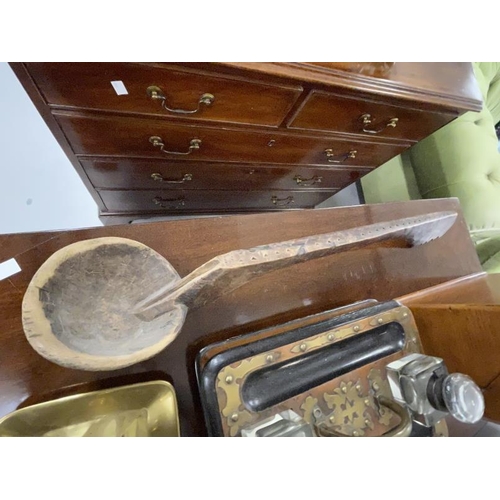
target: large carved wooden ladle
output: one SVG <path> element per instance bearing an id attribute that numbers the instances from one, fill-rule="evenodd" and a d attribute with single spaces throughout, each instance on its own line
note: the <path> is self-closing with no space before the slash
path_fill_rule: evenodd
<path id="1" fill-rule="evenodd" d="M 99 238 L 75 243 L 56 252 L 41 266 L 28 287 L 23 302 L 23 326 L 28 340 L 34 349 L 49 360 L 64 366 L 86 370 L 111 370 L 125 367 L 149 358 L 162 350 L 175 339 L 182 327 L 188 309 L 195 308 L 232 291 L 260 275 L 313 259 L 348 250 L 367 248 L 406 248 L 421 245 L 446 233 L 457 217 L 456 212 L 441 212 L 376 224 L 234 251 L 215 257 L 182 279 L 166 259 L 150 248 L 136 241 L 120 238 Z"/>

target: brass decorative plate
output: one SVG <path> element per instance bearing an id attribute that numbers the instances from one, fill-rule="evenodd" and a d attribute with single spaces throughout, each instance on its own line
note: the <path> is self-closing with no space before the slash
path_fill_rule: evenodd
<path id="1" fill-rule="evenodd" d="M 175 437 L 180 436 L 177 403 L 174 389 L 170 383 L 163 381 L 153 381 L 65 397 L 17 410 L 0 420 L 0 437 L 43 437 Z"/>

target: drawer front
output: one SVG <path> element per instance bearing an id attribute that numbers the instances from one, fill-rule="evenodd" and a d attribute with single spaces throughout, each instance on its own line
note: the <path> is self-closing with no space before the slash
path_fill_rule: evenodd
<path id="1" fill-rule="evenodd" d="M 254 209 L 277 210 L 300 208 L 312 208 L 334 194 L 335 191 L 225 191 L 177 190 L 135 190 L 131 191 L 113 190 L 98 190 L 108 211 L 115 212 L 150 212 L 159 211 L 180 212 L 194 210 L 220 211 L 240 209 Z"/>
<path id="2" fill-rule="evenodd" d="M 429 135 L 456 117 L 455 115 L 399 107 L 369 100 L 349 98 L 333 94 L 313 91 L 308 97 L 288 126 L 292 129 L 307 129 L 355 134 L 364 136 L 399 139 L 411 141 L 417 141 Z"/>
<path id="3" fill-rule="evenodd" d="M 182 159 L 188 161 L 222 161 L 229 162 L 287 164 L 302 164 L 330 166 L 361 166 L 376 167 L 402 152 L 407 146 L 401 145 L 381 144 L 357 140 L 346 140 L 328 137 L 310 137 L 274 132 L 264 132 L 204 127 L 168 122 L 163 120 L 102 116 L 88 116 L 71 113 L 53 113 L 77 155 L 104 156 L 146 157 L 171 160 Z"/>
<path id="4" fill-rule="evenodd" d="M 107 189 L 181 189 L 246 190 L 341 189 L 372 170 L 342 167 L 334 168 L 300 167 L 296 166 L 278 167 L 269 167 L 253 164 L 241 165 L 172 161 L 142 160 L 124 159 L 120 160 L 112 159 L 107 160 L 94 159 L 80 161 L 95 188 Z"/>
<path id="5" fill-rule="evenodd" d="M 278 126 L 283 120 L 302 91 L 301 86 L 286 86 L 270 85 L 220 77 L 128 63 L 28 63 L 27 68 L 48 104 L 54 106 L 152 114 L 171 117 L 191 118 L 202 120 Z M 127 94 L 118 94 L 111 82 L 121 82 Z"/>

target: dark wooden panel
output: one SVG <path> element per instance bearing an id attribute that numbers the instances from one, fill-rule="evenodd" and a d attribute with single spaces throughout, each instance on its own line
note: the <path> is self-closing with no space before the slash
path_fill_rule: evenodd
<path id="1" fill-rule="evenodd" d="M 279 126 L 303 89 L 299 86 L 270 85 L 242 79 L 231 79 L 218 75 L 199 74 L 128 63 L 27 63 L 27 68 L 48 104 L 55 106 L 151 114 L 189 119 Z M 214 102 L 210 106 L 200 105 L 198 113 L 186 114 L 170 112 L 162 108 L 160 101 L 151 100 L 146 91 L 151 85 L 161 88 L 165 97 L 165 103 L 170 109 L 196 110 L 200 96 L 208 92 L 214 96 Z M 128 94 L 119 96 L 110 82 L 119 80 L 124 84 Z"/>
<path id="2" fill-rule="evenodd" d="M 467 278 L 459 279 L 402 297 L 401 302 L 410 307 L 415 317 L 424 349 L 427 354 L 442 357 L 450 370 L 470 375 L 483 390 L 486 405 L 485 416 L 496 421 L 500 421 L 500 363 L 499 359 L 500 341 L 497 333 L 500 316 L 500 274 L 490 274 L 480 273 Z"/>
<path id="3" fill-rule="evenodd" d="M 500 303 L 500 274 L 488 274 L 481 272 L 476 275 L 472 275 L 431 288 L 415 292 L 399 299 L 407 306 L 442 303 L 440 304 L 463 304 L 470 303 L 470 296 L 474 297 L 474 304 L 496 304 Z"/>
<path id="4" fill-rule="evenodd" d="M 434 113 L 427 111 L 411 108 L 394 106 L 382 101 L 371 100 L 366 96 L 355 99 L 341 95 L 312 91 L 289 125 L 291 129 L 309 129 L 356 134 L 364 136 L 375 136 L 395 138 L 411 141 L 417 141 L 425 137 L 455 118 L 457 114 Z M 372 124 L 364 125 L 362 115 L 369 114 L 372 120 Z M 384 127 L 390 120 L 397 118 L 398 120 L 395 127 Z M 362 131 L 364 129 L 380 131 L 377 135 Z"/>
<path id="5" fill-rule="evenodd" d="M 143 211 L 139 212 L 118 212 L 106 211 L 100 212 L 99 217 L 104 226 L 129 224 L 132 223 L 151 223 L 161 221 L 194 218 L 204 218 L 253 214 L 259 214 L 284 211 L 292 211 L 297 209 L 287 209 L 286 207 L 278 209 L 254 208 L 248 209 L 242 208 L 226 210 L 219 210 L 215 211 L 209 209 L 205 210 L 201 209 L 193 210 L 182 210 L 182 213 L 177 210 L 173 210 L 147 212 Z"/>
<path id="6" fill-rule="evenodd" d="M 274 163 L 279 164 L 317 164 L 331 166 L 325 150 L 330 149 L 342 165 L 377 166 L 402 152 L 408 146 L 400 145 L 381 144 L 356 140 L 344 140 L 331 137 L 310 137 L 302 135 L 273 132 L 258 132 L 195 126 L 168 122 L 164 120 L 103 116 L 90 116 L 73 113 L 56 112 L 56 117 L 77 155 L 126 156 L 161 158 L 172 160 L 181 158 L 187 161 L 212 161 Z M 163 139 L 166 150 L 174 152 L 188 152 L 191 139 L 198 139 L 202 141 L 200 147 L 189 155 L 180 157 L 174 154 L 166 154 L 150 142 L 151 136 L 158 136 Z M 357 151 L 355 158 L 344 159 L 349 151 Z"/>
<path id="7" fill-rule="evenodd" d="M 119 236 L 143 242 L 167 258 L 182 277 L 215 256 L 232 250 L 389 220 L 442 210 L 461 210 L 457 200 L 448 199 L 269 214 L 220 217 L 109 227 L 54 233 L 50 240 L 33 247 L 33 242 L 39 241 L 40 233 L 21 235 L 5 258 L 15 257 L 23 270 L 0 284 L 0 418 L 26 400 L 36 401 L 59 390 L 78 384 L 85 390 L 161 377 L 172 382 L 178 396 L 182 435 L 199 435 L 205 433 L 194 373 L 194 358 L 200 348 L 212 342 L 271 326 L 367 298 L 390 299 L 461 276 L 480 271 L 480 266 L 462 216 L 444 237 L 422 246 L 411 249 L 364 250 L 335 255 L 263 276 L 207 306 L 190 312 L 179 336 L 167 349 L 150 360 L 117 372 L 86 372 L 64 368 L 51 363 L 38 355 L 25 339 L 21 322 L 21 301 L 27 286 L 40 265 L 57 250 L 75 241 L 104 236 Z M 0 248 L 8 248 L 9 235 L 0 235 Z M 455 255 L 461 258 L 450 258 L 450 248 Z"/>
<path id="8" fill-rule="evenodd" d="M 320 63 L 282 62 L 259 63 L 252 62 L 216 63 L 231 72 L 249 71 L 269 78 L 274 77 L 285 78 L 291 81 L 298 80 L 311 83 L 318 87 L 333 88 L 367 92 L 376 95 L 384 95 L 391 98 L 417 102 L 428 109 L 437 108 L 454 112 L 477 111 L 482 110 L 482 96 L 470 62 L 407 62 L 385 63 L 330 62 Z M 197 64 L 199 68 L 206 64 Z"/>
<path id="9" fill-rule="evenodd" d="M 411 307 L 419 330 L 425 353 L 443 358 L 450 372 L 464 373 L 472 377 L 477 384 L 485 390 L 486 407 L 485 416 L 500 422 L 500 383 L 500 361 L 499 357 L 500 347 L 500 338 L 498 334 L 498 326 L 500 319 L 500 304 L 478 305 L 474 303 L 474 295 L 469 295 L 469 304 L 431 304 L 415 305 Z"/>
<path id="10" fill-rule="evenodd" d="M 168 211 L 177 210 L 181 213 L 186 210 L 195 210 L 200 209 L 218 211 L 246 208 L 259 208 L 269 210 L 279 209 L 312 208 L 334 194 L 337 191 L 314 191 L 310 190 L 296 191 L 237 191 L 181 190 L 177 189 L 165 190 L 135 190 L 131 191 L 113 190 L 98 190 L 108 211 Z"/>
<path id="11" fill-rule="evenodd" d="M 216 189 L 274 190 L 281 189 L 287 190 L 296 189 L 339 189 L 352 183 L 372 170 L 354 167 L 322 168 L 311 166 L 300 166 L 272 167 L 255 164 L 233 164 L 185 162 L 181 161 L 118 159 L 84 159 L 81 162 L 87 174 L 96 188 L 119 189 Z"/>
<path id="12" fill-rule="evenodd" d="M 415 317 L 424 349 L 427 354 L 441 357 L 445 360 L 450 371 L 464 373 L 472 377 L 479 386 L 484 388 L 500 375 L 500 360 L 498 356 L 500 348 L 500 339 L 497 333 L 497 326 L 500 319 L 500 304 L 480 305 L 474 304 L 474 296 L 469 296 L 469 304 L 432 304 L 412 305 L 411 309 Z"/>

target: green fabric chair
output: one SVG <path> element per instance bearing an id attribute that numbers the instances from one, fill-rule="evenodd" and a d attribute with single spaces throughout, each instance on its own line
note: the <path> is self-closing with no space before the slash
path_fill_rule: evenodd
<path id="1" fill-rule="evenodd" d="M 474 63 L 474 71 L 484 99 L 483 110 L 478 113 L 466 113 L 414 146 L 402 155 L 391 160 L 362 179 L 363 192 L 367 203 L 375 203 L 426 198 L 455 197 L 459 199 L 482 265 L 487 272 L 500 272 L 500 156 L 498 142 L 494 127 L 500 120 L 500 63 Z"/>

